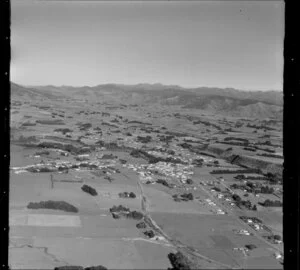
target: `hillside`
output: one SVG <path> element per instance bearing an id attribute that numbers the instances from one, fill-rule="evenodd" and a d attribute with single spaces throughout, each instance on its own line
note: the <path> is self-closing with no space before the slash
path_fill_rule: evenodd
<path id="1" fill-rule="evenodd" d="M 271 118 L 282 119 L 282 111 L 283 97 L 282 92 L 274 91 L 243 91 L 230 88 L 210 88 L 206 87 L 194 88 L 183 88 L 179 86 L 156 84 L 140 84 L 134 85 L 108 84 L 98 85 L 93 87 L 85 86 L 81 87 L 63 86 L 59 87 L 55 86 L 49 86 L 25 87 L 12 83 L 11 86 L 12 95 L 26 95 L 32 98 L 38 96 L 51 99 L 61 98 L 62 96 L 76 98 L 99 98 L 104 95 L 115 100 L 120 100 L 141 105 L 146 104 L 155 104 L 169 106 L 176 105 L 188 109 L 198 109 L 207 111 L 211 113 L 237 117 L 245 117 L 262 119 L 263 118 Z"/>

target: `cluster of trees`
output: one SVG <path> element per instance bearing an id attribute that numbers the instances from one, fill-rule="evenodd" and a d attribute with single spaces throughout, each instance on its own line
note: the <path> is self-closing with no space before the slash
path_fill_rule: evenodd
<path id="1" fill-rule="evenodd" d="M 272 235 L 274 234 L 267 236 L 268 240 L 273 241 L 281 241 L 282 239 L 280 235 Z"/>
<path id="2" fill-rule="evenodd" d="M 152 137 L 148 135 L 145 137 L 141 136 L 137 136 L 136 140 L 139 142 L 143 143 L 147 143 L 151 142 L 152 138 Z"/>
<path id="3" fill-rule="evenodd" d="M 81 188 L 84 192 L 88 193 L 93 196 L 94 196 L 98 195 L 97 191 L 93 188 L 92 187 L 85 184 L 85 186 L 84 184 Z"/>
<path id="4" fill-rule="evenodd" d="M 283 159 L 283 157 L 275 154 L 269 154 L 263 153 L 261 154 L 256 154 L 259 156 L 267 157 L 274 158 Z"/>
<path id="5" fill-rule="evenodd" d="M 268 178 L 264 176 L 246 176 L 242 174 L 240 174 L 234 177 L 234 178 L 238 180 L 246 180 L 244 179 L 251 180 L 268 180 Z"/>
<path id="6" fill-rule="evenodd" d="M 199 167 L 203 166 L 203 164 L 204 160 L 200 158 L 201 159 L 194 159 L 192 162 L 192 164 Z"/>
<path id="7" fill-rule="evenodd" d="M 262 185 L 260 186 L 256 184 L 251 182 L 248 182 L 244 185 L 239 185 L 235 183 L 230 186 L 231 188 L 236 189 L 245 189 L 249 192 L 256 193 L 269 194 L 273 194 L 274 192 L 274 188 L 266 185 Z"/>
<path id="8" fill-rule="evenodd" d="M 92 150 L 94 150 L 94 147 L 92 146 L 86 146 L 82 144 L 79 146 L 78 147 L 73 144 L 65 144 L 54 142 L 42 142 L 38 144 L 37 143 L 37 147 L 44 148 L 56 148 L 61 150 L 66 151 L 72 154 L 76 154 L 75 155 L 88 153 Z"/>
<path id="9" fill-rule="evenodd" d="M 72 132 L 72 130 L 68 128 L 57 128 L 59 129 L 55 129 L 54 132 L 60 132 L 65 135 L 67 133 Z"/>
<path id="10" fill-rule="evenodd" d="M 33 203 L 35 202 L 30 202 L 27 206 L 28 209 L 47 209 L 60 210 L 68 212 L 72 212 L 77 213 L 78 211 L 78 209 L 74 206 L 64 201 L 57 201 L 47 200 L 49 201 L 44 201 Z"/>
<path id="11" fill-rule="evenodd" d="M 159 179 L 155 182 L 161 184 L 169 188 L 172 188 L 172 184 L 171 186 L 166 180 L 162 179 Z"/>
<path id="12" fill-rule="evenodd" d="M 139 212 L 134 210 L 135 211 L 130 211 L 130 209 L 121 205 L 117 206 L 113 206 L 112 208 L 110 208 L 111 215 L 112 213 L 113 218 L 118 219 L 123 216 L 124 217 L 137 220 L 141 220 L 144 216 L 143 213 Z"/>
<path id="13" fill-rule="evenodd" d="M 225 170 L 227 169 L 221 170 L 222 169 L 218 170 L 214 170 L 209 173 L 214 174 L 229 174 L 246 173 L 260 173 L 260 170 L 259 169 L 255 169 L 247 168 L 249 169 L 245 169 L 229 170 Z"/>
<path id="14" fill-rule="evenodd" d="M 169 269 L 170 270 L 191 270 L 191 263 L 186 256 L 185 256 L 180 252 L 176 252 L 178 253 L 170 253 L 169 252 L 168 257 L 173 268 Z"/>
<path id="15" fill-rule="evenodd" d="M 253 221 L 251 222 L 258 223 L 262 224 L 263 223 L 262 220 L 258 219 L 260 218 L 255 217 L 241 216 L 240 215 L 240 219 L 241 219 L 245 222 L 249 219 Z"/>
<path id="16" fill-rule="evenodd" d="M 137 224 L 136 225 L 137 228 L 140 229 L 145 229 L 147 227 L 145 222 L 143 221 Z"/>
<path id="17" fill-rule="evenodd" d="M 145 231 L 144 233 L 147 237 L 152 238 L 156 235 L 154 234 L 153 230 L 147 230 L 149 231 Z"/>
<path id="18" fill-rule="evenodd" d="M 278 200 L 272 201 L 268 199 L 267 199 L 263 202 L 258 203 L 265 207 L 280 207 L 282 206 L 282 202 Z"/>
<path id="19" fill-rule="evenodd" d="M 255 151 L 257 151 L 256 148 L 248 147 L 244 147 L 243 149 L 247 151 L 257 152 Z"/>
<path id="20" fill-rule="evenodd" d="M 54 270 L 107 270 L 107 268 L 101 265 L 96 266 L 92 266 L 84 268 L 85 267 L 79 266 L 71 266 L 67 265 L 69 266 L 63 266 L 55 267 Z"/>
<path id="21" fill-rule="evenodd" d="M 166 142 L 167 143 L 171 142 L 174 137 L 175 136 L 170 135 L 164 136 L 166 135 L 158 135 L 158 139 L 162 142 Z"/>
<path id="22" fill-rule="evenodd" d="M 178 194 L 176 194 L 172 195 L 172 196 L 175 202 L 176 201 L 186 201 L 193 200 L 194 198 L 192 193 L 183 193 L 185 194 L 181 194 L 179 197 Z"/>
<path id="23" fill-rule="evenodd" d="M 234 194 L 233 193 L 232 198 L 235 202 L 238 207 L 244 207 L 249 210 L 257 211 L 257 207 L 256 205 L 252 205 L 251 201 L 247 200 L 242 200 L 240 196 L 236 194 Z"/>
<path id="24" fill-rule="evenodd" d="M 235 141 L 238 141 L 246 143 L 249 143 L 249 140 L 247 139 L 235 137 L 228 137 L 224 138 L 224 141 L 233 141 L 231 140 Z"/>
<path id="25" fill-rule="evenodd" d="M 119 193 L 119 197 L 122 198 L 136 198 L 136 197 L 135 193 L 131 192 L 121 192 L 123 193 Z"/>
<path id="26" fill-rule="evenodd" d="M 138 149 L 133 149 L 135 150 L 131 151 L 130 155 L 137 158 L 142 158 L 148 160 L 149 163 L 152 164 L 156 163 L 161 162 L 177 163 L 184 164 L 184 162 L 180 159 L 178 159 L 170 157 L 162 158 L 164 157 L 157 157 L 150 154 L 145 151 Z"/>
<path id="27" fill-rule="evenodd" d="M 58 119 L 53 119 L 55 120 L 48 119 L 50 120 L 36 120 L 36 123 L 48 125 L 63 125 L 65 124 L 62 120 Z"/>

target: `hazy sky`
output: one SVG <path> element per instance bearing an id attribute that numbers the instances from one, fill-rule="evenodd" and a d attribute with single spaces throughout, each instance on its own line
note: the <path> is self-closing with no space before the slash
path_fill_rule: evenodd
<path id="1" fill-rule="evenodd" d="M 95 85 L 105 83 L 123 83 L 127 84 L 148 83 L 176 84 L 189 87 L 202 86 L 230 87 L 249 90 L 282 90 L 284 19 L 284 1 L 225 1 L 139 2 L 51 1 L 12 0 L 11 34 L 12 44 L 11 81 L 25 85 Z"/>

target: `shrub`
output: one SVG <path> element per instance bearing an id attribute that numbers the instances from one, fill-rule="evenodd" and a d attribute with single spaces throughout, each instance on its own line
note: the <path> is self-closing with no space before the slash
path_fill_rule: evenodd
<path id="1" fill-rule="evenodd" d="M 159 179 L 155 182 L 158 183 L 159 183 L 167 187 L 169 187 L 169 185 L 167 181 L 163 179 Z"/>
<path id="2" fill-rule="evenodd" d="M 136 227 L 139 229 L 143 229 L 146 228 L 146 223 L 145 222 L 141 222 L 137 224 L 136 223 Z"/>
<path id="3" fill-rule="evenodd" d="M 187 258 L 180 252 L 175 253 L 177 254 L 171 253 L 170 254 L 169 252 L 168 257 L 173 268 L 171 269 L 174 270 L 189 270 L 191 269 L 190 264 L 191 264 Z"/>
<path id="4" fill-rule="evenodd" d="M 81 188 L 84 192 L 88 193 L 93 196 L 94 196 L 98 195 L 97 191 L 93 188 L 92 187 L 87 185 L 83 185 Z"/>
<path id="5" fill-rule="evenodd" d="M 72 130 L 68 128 L 57 128 L 59 129 L 55 129 L 54 132 L 60 132 L 64 134 L 69 133 L 67 132 L 72 132 Z"/>
<path id="6" fill-rule="evenodd" d="M 132 211 L 131 213 L 130 211 L 127 215 L 127 218 L 131 218 L 136 220 L 140 220 L 145 216 L 140 212 L 136 211 Z"/>
<path id="7" fill-rule="evenodd" d="M 153 238 L 155 235 L 153 231 L 154 230 L 148 230 L 150 231 L 145 231 L 144 234 L 150 238 Z"/>
<path id="8" fill-rule="evenodd" d="M 50 200 L 48 201 L 43 201 L 35 203 L 31 202 L 27 205 L 27 208 L 32 209 L 47 209 L 60 210 L 68 212 L 73 212 L 77 213 L 78 211 L 78 209 L 74 206 L 64 201 L 54 201 Z"/>
<path id="9" fill-rule="evenodd" d="M 244 246 L 249 250 L 252 250 L 256 248 L 257 248 L 257 246 L 253 244 L 248 244 Z"/>
<path id="10" fill-rule="evenodd" d="M 184 199 L 191 200 L 195 199 L 193 197 L 193 194 L 191 193 L 185 193 L 180 196 Z"/>
<path id="11" fill-rule="evenodd" d="M 282 239 L 280 235 L 273 235 L 273 239 L 279 241 Z"/>
<path id="12" fill-rule="evenodd" d="M 130 192 L 121 192 L 123 193 L 119 193 L 119 197 L 122 198 L 136 198 L 136 195 L 132 192 L 128 193 Z"/>
<path id="13" fill-rule="evenodd" d="M 187 179 L 186 182 L 188 184 L 193 184 L 193 180 L 191 179 Z"/>
<path id="14" fill-rule="evenodd" d="M 113 212 L 129 212 L 130 210 L 130 209 L 125 207 L 121 205 L 117 206 L 114 206 L 111 208 L 110 209 L 111 214 Z"/>
<path id="15" fill-rule="evenodd" d="M 241 197 L 239 195 L 235 194 L 233 194 L 232 197 L 233 200 L 238 202 L 241 201 Z"/>
<path id="16" fill-rule="evenodd" d="M 131 198 L 136 198 L 136 197 L 135 193 L 131 192 L 129 194 L 130 199 Z"/>

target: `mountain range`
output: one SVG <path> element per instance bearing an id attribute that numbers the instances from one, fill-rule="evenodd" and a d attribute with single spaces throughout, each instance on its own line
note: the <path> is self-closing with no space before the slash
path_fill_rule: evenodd
<path id="1" fill-rule="evenodd" d="M 283 105 L 283 93 L 278 91 L 244 91 L 231 88 L 218 88 L 208 87 L 186 88 L 175 85 L 151 84 L 138 84 L 134 85 L 112 84 L 104 84 L 91 87 L 89 86 L 76 87 L 70 86 L 54 86 L 50 85 L 44 86 L 22 86 L 11 82 L 11 96 L 24 96 L 28 95 L 30 98 L 41 97 L 49 99 L 59 99 L 63 97 L 82 97 L 86 98 L 99 99 L 106 97 L 110 97 L 117 101 L 127 102 L 131 104 L 145 105 L 158 104 L 164 106 L 180 106 L 184 109 L 189 109 L 204 110 L 212 113 L 238 117 L 261 118 L 271 118 L 282 119 Z"/>

